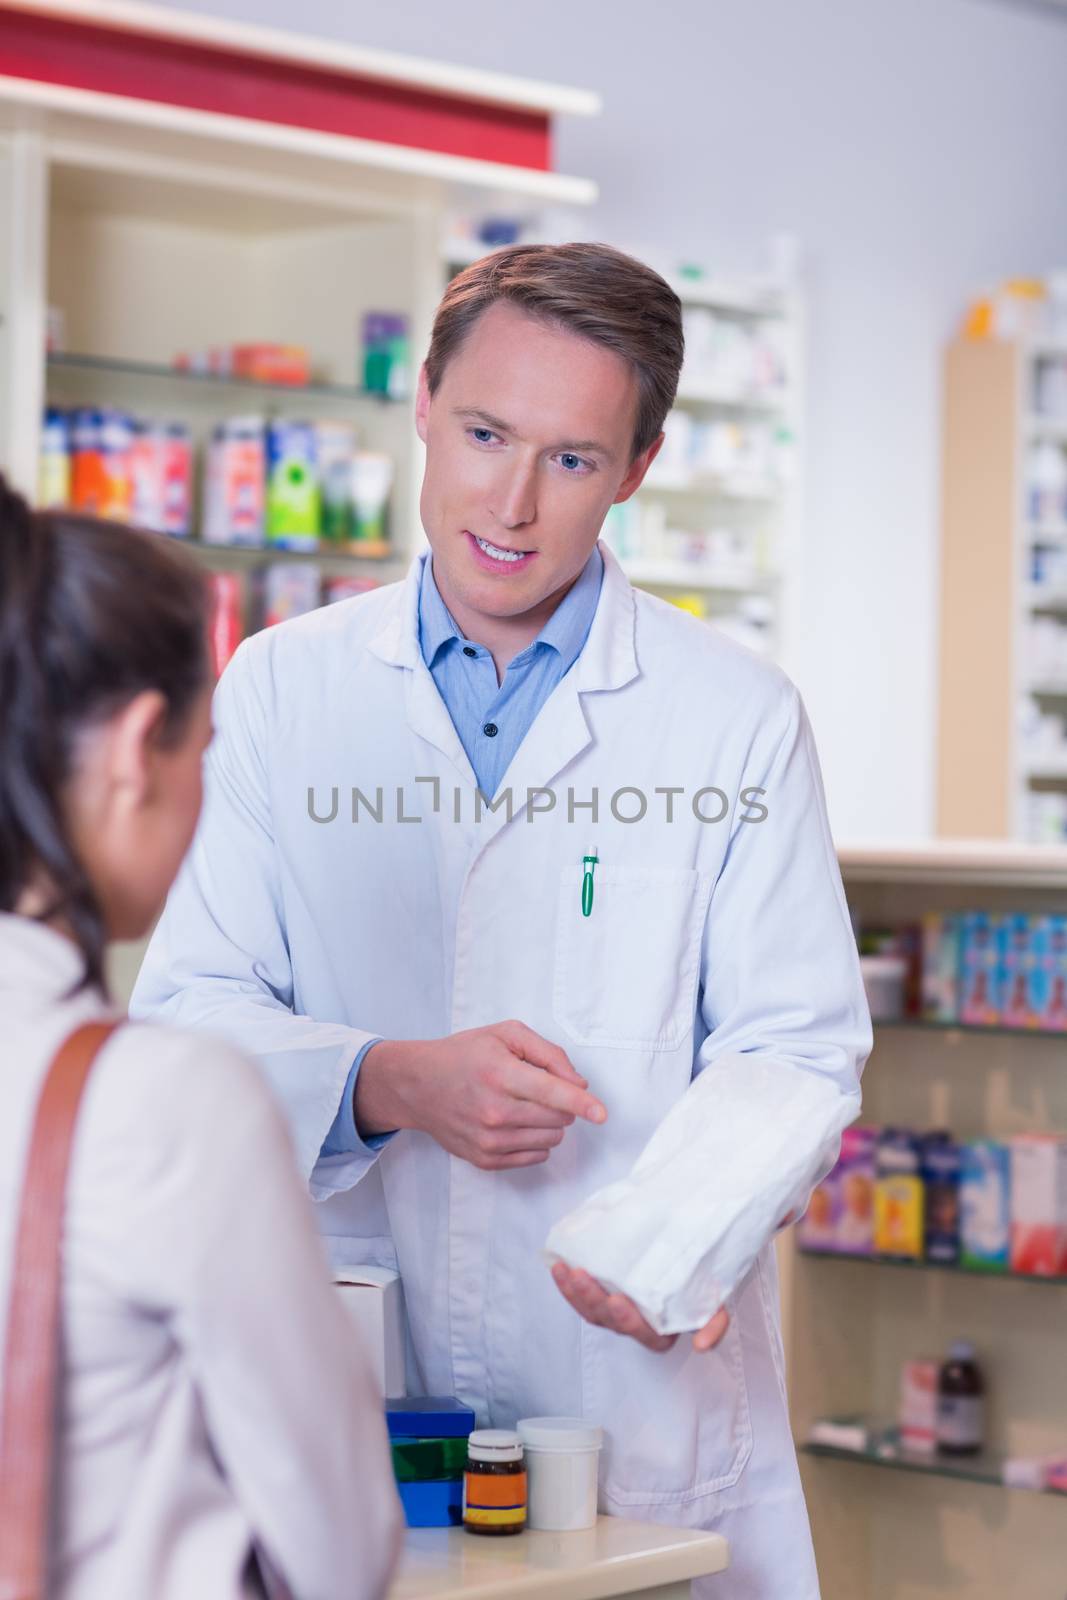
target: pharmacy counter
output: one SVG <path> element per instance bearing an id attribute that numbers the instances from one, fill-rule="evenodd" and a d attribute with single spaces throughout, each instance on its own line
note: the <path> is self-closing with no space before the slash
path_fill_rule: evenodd
<path id="1" fill-rule="evenodd" d="M 686 1600 L 692 1579 L 724 1571 L 728 1564 L 728 1546 L 722 1536 L 602 1516 L 594 1529 L 571 1533 L 529 1532 L 509 1538 L 488 1538 L 467 1533 L 462 1529 L 409 1529 L 403 1560 L 389 1600 L 534 1600 L 603 1600 L 616 1596 L 655 1596 L 659 1600 Z"/>

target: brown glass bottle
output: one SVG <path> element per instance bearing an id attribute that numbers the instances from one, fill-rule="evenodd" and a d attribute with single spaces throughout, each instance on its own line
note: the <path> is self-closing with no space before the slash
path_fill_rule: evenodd
<path id="1" fill-rule="evenodd" d="M 463 1521 L 467 1532 L 488 1536 L 509 1536 L 524 1531 L 527 1517 L 527 1479 L 523 1447 L 517 1433 L 504 1430 L 482 1430 L 472 1433 L 468 1442 L 468 1461 L 464 1480 Z"/>
<path id="2" fill-rule="evenodd" d="M 942 1365 L 939 1373 L 937 1419 L 937 1443 L 939 1452 L 950 1455 L 971 1455 L 980 1453 L 984 1445 L 984 1384 L 981 1371 L 976 1362 L 973 1346 L 964 1340 L 951 1344 L 948 1358 Z"/>

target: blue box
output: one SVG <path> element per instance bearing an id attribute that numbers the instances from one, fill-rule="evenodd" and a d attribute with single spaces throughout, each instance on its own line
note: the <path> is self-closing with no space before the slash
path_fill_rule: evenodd
<path id="1" fill-rule="evenodd" d="M 397 1485 L 408 1527 L 457 1527 L 462 1521 L 463 1479 L 438 1481 L 402 1482 Z"/>
<path id="2" fill-rule="evenodd" d="M 473 1410 L 452 1397 L 412 1397 L 386 1400 L 386 1419 L 390 1438 L 416 1437 L 424 1438 L 466 1437 L 475 1429 L 475 1415 Z"/>

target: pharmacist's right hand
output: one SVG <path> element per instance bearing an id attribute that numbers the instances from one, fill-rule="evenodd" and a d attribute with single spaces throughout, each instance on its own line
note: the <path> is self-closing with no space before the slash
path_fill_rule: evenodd
<path id="1" fill-rule="evenodd" d="M 501 1170 L 542 1164 L 578 1117 L 597 1125 L 607 1120 L 606 1108 L 588 1090 L 588 1082 L 575 1071 L 564 1051 L 518 1021 L 507 1021 L 430 1041 L 379 1041 L 366 1053 L 357 1078 L 354 1107 L 357 1127 L 363 1138 L 406 1128 L 428 1133 L 443 1149 L 485 1171 Z"/>

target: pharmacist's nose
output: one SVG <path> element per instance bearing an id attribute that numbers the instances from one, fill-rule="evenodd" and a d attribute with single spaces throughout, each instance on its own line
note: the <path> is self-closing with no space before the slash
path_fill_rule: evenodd
<path id="1" fill-rule="evenodd" d="M 512 462 L 497 480 L 489 510 L 501 527 L 510 530 L 516 530 L 533 522 L 536 517 L 536 482 L 537 464 L 535 459 L 527 462 Z"/>

